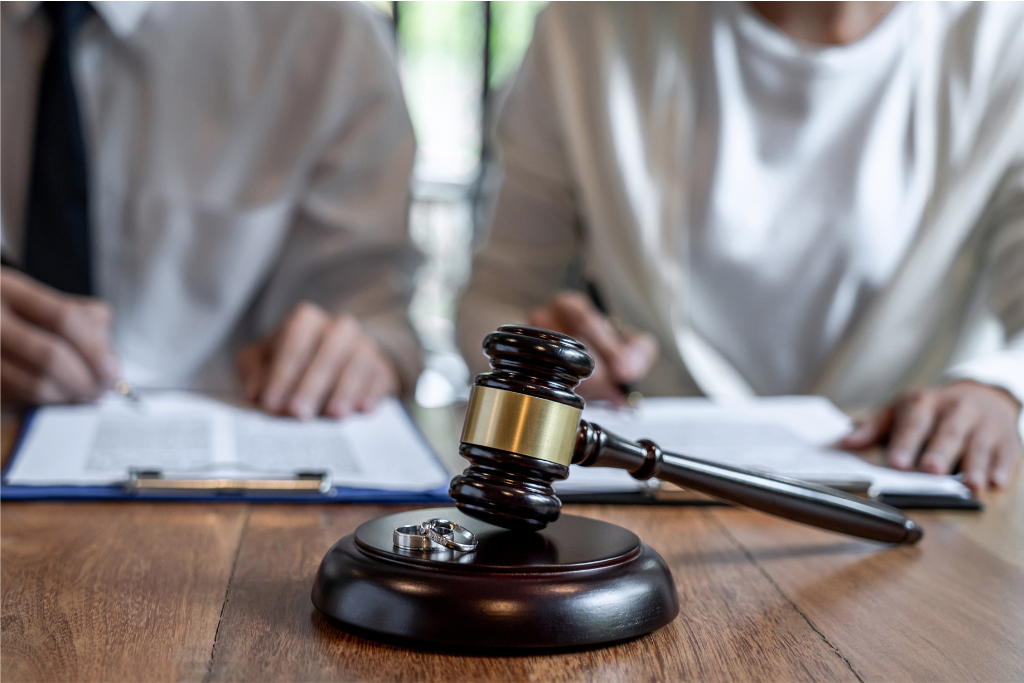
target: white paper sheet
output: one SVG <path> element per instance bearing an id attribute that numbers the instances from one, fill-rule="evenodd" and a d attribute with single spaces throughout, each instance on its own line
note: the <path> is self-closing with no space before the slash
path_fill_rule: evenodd
<path id="1" fill-rule="evenodd" d="M 355 414 L 342 421 L 323 419 L 302 423 L 292 419 L 275 417 L 196 394 L 184 392 L 145 393 L 139 405 L 113 394 L 95 405 L 48 407 L 37 411 L 7 478 L 12 485 L 108 485 L 125 481 L 130 469 L 159 470 L 177 475 L 247 478 L 263 476 L 290 476 L 299 471 L 327 471 L 334 486 L 423 491 L 445 486 L 449 477 L 396 399 L 387 399 L 371 414 Z"/>
<path id="2" fill-rule="evenodd" d="M 582 416 L 621 436 L 632 439 L 649 438 L 665 450 L 743 468 L 773 473 L 809 481 L 870 481 L 874 490 L 887 494 L 970 496 L 969 489 L 953 477 L 900 471 L 871 465 L 855 455 L 829 448 L 852 428 L 852 421 L 825 398 L 812 396 L 776 397 L 718 402 L 699 398 L 648 398 L 636 409 L 613 409 L 589 405 Z M 645 484 L 632 480 L 626 472 L 606 471 L 573 466 L 569 479 L 555 485 L 563 493 L 637 490 Z"/>

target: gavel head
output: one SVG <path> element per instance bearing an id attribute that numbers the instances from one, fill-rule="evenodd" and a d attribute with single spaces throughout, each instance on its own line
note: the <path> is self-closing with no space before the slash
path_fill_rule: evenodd
<path id="1" fill-rule="evenodd" d="M 559 517 L 561 506 L 551 482 L 567 478 L 576 439 L 579 420 L 585 401 L 573 392 L 577 384 L 593 372 L 594 362 L 583 344 L 565 335 L 529 326 L 505 325 L 486 337 L 483 346 L 493 372 L 478 374 L 472 389 L 459 452 L 473 464 L 451 480 L 449 492 L 460 510 L 481 520 L 510 529 L 539 530 Z"/>

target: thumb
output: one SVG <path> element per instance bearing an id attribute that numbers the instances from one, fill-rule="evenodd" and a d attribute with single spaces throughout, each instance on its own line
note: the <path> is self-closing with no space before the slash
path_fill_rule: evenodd
<path id="1" fill-rule="evenodd" d="M 839 448 L 862 449 L 879 444 L 889 432 L 892 422 L 894 409 L 891 405 L 876 412 L 858 424 L 839 444 Z"/>
<path id="2" fill-rule="evenodd" d="M 93 297 L 68 297 L 71 303 L 67 310 L 60 332 L 79 352 L 89 363 L 95 376 L 103 383 L 111 383 L 120 375 L 121 369 L 120 361 L 111 344 L 111 332 L 112 312 L 107 304 Z"/>
<path id="3" fill-rule="evenodd" d="M 529 312 L 527 319 L 527 324 L 531 326 L 554 331 L 560 331 L 556 329 L 557 323 L 549 310 L 545 308 L 538 308 Z"/>
<path id="4" fill-rule="evenodd" d="M 621 347 L 612 364 L 612 373 L 617 381 L 624 382 L 631 382 L 644 378 L 658 357 L 658 348 L 657 343 L 653 336 L 644 332 L 628 331 L 623 334 L 625 342 Z"/>

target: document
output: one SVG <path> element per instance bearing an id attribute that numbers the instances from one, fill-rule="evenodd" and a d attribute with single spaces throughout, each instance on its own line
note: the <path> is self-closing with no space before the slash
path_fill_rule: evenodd
<path id="1" fill-rule="evenodd" d="M 588 405 L 582 419 L 594 422 L 620 436 L 631 439 L 649 438 L 666 451 L 743 468 L 824 484 L 864 482 L 873 494 L 951 496 L 970 500 L 970 490 L 954 477 L 902 471 L 872 465 L 855 455 L 832 448 L 853 426 L 851 419 L 823 397 L 797 396 L 718 401 L 700 398 L 645 398 L 638 408 L 619 409 Z M 556 485 L 560 493 L 640 491 L 645 484 L 635 481 L 624 472 L 606 471 L 572 466 L 569 479 Z"/>
<path id="2" fill-rule="evenodd" d="M 373 413 L 353 415 L 341 421 L 323 418 L 307 422 L 267 415 L 255 410 L 189 392 L 146 392 L 138 403 L 113 394 L 93 405 L 44 407 L 36 411 L 6 478 L 6 484 L 38 486 L 109 486 L 125 482 L 132 470 L 157 471 L 168 477 L 245 479 L 277 477 L 288 478 L 302 472 L 326 473 L 334 486 L 409 491 L 427 491 L 446 486 L 449 476 L 397 400 L 385 399 Z"/>

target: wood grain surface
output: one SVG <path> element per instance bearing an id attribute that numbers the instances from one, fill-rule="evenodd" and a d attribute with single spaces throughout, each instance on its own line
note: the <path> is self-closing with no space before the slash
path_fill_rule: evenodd
<path id="1" fill-rule="evenodd" d="M 1022 464 L 1018 468 L 1009 490 L 997 490 L 986 493 L 981 498 L 985 506 L 984 515 L 961 511 L 939 511 L 928 513 L 927 518 L 939 519 L 993 554 L 1024 571 L 1024 476 Z"/>
<path id="2" fill-rule="evenodd" d="M 4 503 L 0 515 L 0 615 L 0 677 L 5 681 L 120 681 L 201 680 L 206 674 L 219 617 L 247 509 L 229 505 L 194 506 L 135 503 Z"/>
<path id="3" fill-rule="evenodd" d="M 16 414 L 6 413 L 0 414 L 0 466 L 6 466 L 8 458 L 11 454 L 18 435 L 19 429 L 21 422 L 19 418 Z"/>
<path id="4" fill-rule="evenodd" d="M 634 531 L 662 553 L 672 567 L 682 601 L 682 614 L 673 624 L 646 637 L 609 647 L 580 652 L 525 656 L 458 656 L 376 644 L 336 627 L 313 610 L 309 597 L 313 574 L 329 547 L 364 521 L 394 509 L 361 507 L 355 508 L 262 508 L 254 510 L 246 529 L 214 653 L 212 680 L 356 680 L 389 681 L 533 680 L 754 680 L 857 680 L 848 666 L 701 508 L 682 509 L 596 506 L 574 507 L 569 511 L 617 523 Z"/>
<path id="5" fill-rule="evenodd" d="M 761 514 L 718 508 L 710 512 L 749 554 L 752 560 L 851 663 L 862 680 L 981 681 L 1024 681 L 1024 571 L 980 546 L 933 513 L 913 515 L 926 531 L 923 540 L 915 547 L 888 548 L 811 529 L 782 524 Z"/>
<path id="6" fill-rule="evenodd" d="M 231 680 L 501 681 L 798 680 L 880 681 L 1024 680 L 1024 485 L 1019 477 L 1015 489 L 988 495 L 986 513 L 914 512 L 927 534 L 915 548 L 886 548 L 737 509 L 688 507 L 569 506 L 568 511 L 613 522 L 633 530 L 668 561 L 680 593 L 682 612 L 672 624 L 648 636 L 607 647 L 573 652 L 465 655 L 376 642 L 338 627 L 313 609 L 309 595 L 314 573 L 326 549 L 365 520 L 401 509 L 389 506 L 4 502 L 0 507 L 0 676 L 4 681 Z M 9 422 L 3 423 L 4 448 L 12 441 Z"/>

